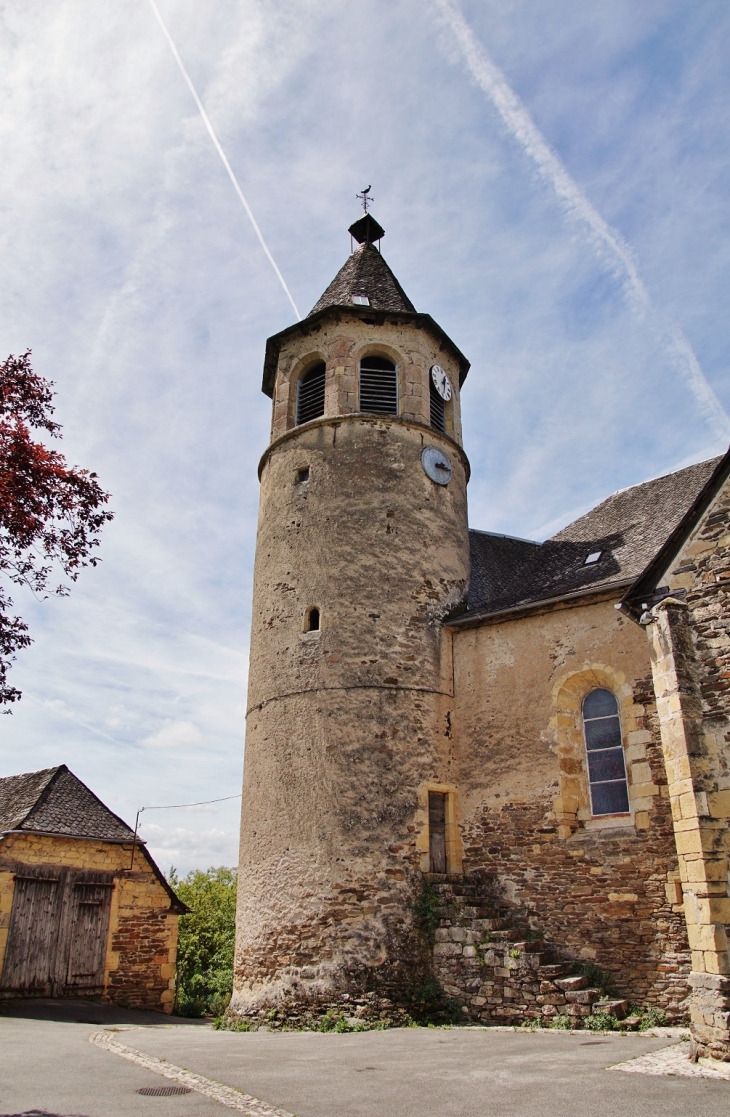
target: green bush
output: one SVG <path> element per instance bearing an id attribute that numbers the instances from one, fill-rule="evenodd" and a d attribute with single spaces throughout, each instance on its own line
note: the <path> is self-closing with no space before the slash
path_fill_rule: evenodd
<path id="1" fill-rule="evenodd" d="M 186 1016 L 222 1015 L 231 999 L 235 934 L 236 884 L 237 871 L 233 868 L 219 867 L 205 871 L 195 870 L 180 878 L 172 867 L 168 880 L 182 901 L 193 910 L 180 918 L 176 982 L 176 1013 Z"/>
<path id="2" fill-rule="evenodd" d="M 447 995 L 435 975 L 429 975 L 419 982 L 414 983 L 408 991 L 408 1012 L 413 1021 L 419 1024 L 454 1024 L 464 1021 L 464 1015 L 458 1002 Z"/>
<path id="3" fill-rule="evenodd" d="M 416 925 L 429 942 L 433 943 L 435 939 L 435 932 L 439 923 L 439 897 L 428 880 L 424 879 L 421 890 L 414 903 L 413 907 Z"/>
<path id="4" fill-rule="evenodd" d="M 654 1007 L 650 1007 L 641 1011 L 642 1018 L 639 1027 L 640 1031 L 659 1026 L 659 1027 L 666 1026 L 668 1022 L 667 1016 L 662 1009 Z"/>
<path id="5" fill-rule="evenodd" d="M 582 1019 L 582 1026 L 589 1031 L 611 1031 L 620 1030 L 621 1026 L 617 1018 L 610 1014 L 598 1012 Z"/>
<path id="6" fill-rule="evenodd" d="M 585 976 L 590 987 L 598 989 L 604 997 L 613 997 L 616 992 L 615 980 L 611 972 L 591 961 L 577 961 L 572 963 L 571 972 Z"/>

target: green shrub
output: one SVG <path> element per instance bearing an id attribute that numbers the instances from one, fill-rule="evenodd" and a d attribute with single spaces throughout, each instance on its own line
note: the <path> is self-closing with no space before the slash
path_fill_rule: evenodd
<path id="1" fill-rule="evenodd" d="M 611 972 L 591 961 L 577 961 L 572 963 L 571 972 L 585 976 L 590 987 L 598 989 L 606 997 L 613 997 L 616 992 L 615 980 Z"/>
<path id="2" fill-rule="evenodd" d="M 548 1019 L 550 1020 L 549 1027 L 560 1030 L 571 1030 L 574 1026 L 574 1022 L 572 1018 L 566 1015 L 558 1015 Z"/>
<path id="3" fill-rule="evenodd" d="M 611 1031 L 620 1030 L 621 1026 L 616 1017 L 606 1013 L 595 1013 L 582 1019 L 583 1027 L 590 1031 Z"/>
<path id="4" fill-rule="evenodd" d="M 451 1024 L 461 1022 L 464 1017 L 458 1002 L 448 996 L 435 976 L 431 975 L 420 982 L 411 986 L 408 992 L 408 1011 L 413 1020 L 419 1024 Z"/>
<path id="5" fill-rule="evenodd" d="M 181 1015 L 194 1017 L 206 1015 L 221 1016 L 229 1003 L 232 989 L 235 936 L 236 869 L 219 866 L 205 871 L 195 870 L 180 878 L 172 867 L 168 880 L 182 901 L 193 910 L 180 918 L 176 981 L 176 1012 Z"/>
<path id="6" fill-rule="evenodd" d="M 643 1031 L 650 1028 L 666 1026 L 668 1022 L 665 1012 L 658 1008 L 654 1007 L 650 1007 L 641 1011 L 642 1018 L 638 1030 Z"/>
<path id="7" fill-rule="evenodd" d="M 431 944 L 435 938 L 435 934 L 439 921 L 439 897 L 428 880 L 424 879 L 420 893 L 416 899 L 413 907 L 416 926 Z"/>

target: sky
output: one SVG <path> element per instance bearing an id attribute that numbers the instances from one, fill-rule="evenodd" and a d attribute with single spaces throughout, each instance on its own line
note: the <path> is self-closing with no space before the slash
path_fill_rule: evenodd
<path id="1" fill-rule="evenodd" d="M 159 9 L 281 274 L 302 314 L 309 311 L 347 257 L 359 190 L 372 183 L 373 212 L 386 230 L 382 251 L 417 309 L 432 314 L 473 363 L 463 393 L 471 526 L 542 540 L 616 490 L 722 452 L 730 439 L 730 348 L 725 301 L 730 282 L 728 183 L 730 8 L 707 0 L 359 0 L 156 0 Z M 32 349 L 35 371 L 54 381 L 67 459 L 98 472 L 116 518 L 104 531 L 98 568 L 85 571 L 67 599 L 12 594 L 36 641 L 11 670 L 24 699 L 0 724 L 1 775 L 65 763 L 116 812 L 132 823 L 139 808 L 237 796 L 241 783 L 249 628 L 258 495 L 256 466 L 269 438 L 270 402 L 260 391 L 265 339 L 293 322 L 295 314 L 221 162 L 148 0 L 54 0 L 53 5 L 6 0 L 0 8 L 0 354 Z M 189 870 L 236 861 L 239 800 L 209 806 L 144 812 L 141 833 L 163 869 Z"/>

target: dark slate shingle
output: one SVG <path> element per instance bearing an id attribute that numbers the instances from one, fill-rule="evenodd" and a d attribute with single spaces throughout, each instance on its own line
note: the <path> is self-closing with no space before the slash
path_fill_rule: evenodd
<path id="1" fill-rule="evenodd" d="M 85 837 L 116 841 L 128 841 L 134 838 L 133 830 L 105 806 L 64 764 L 56 768 L 15 776 L 0 778 L 0 831 L 15 830 L 38 831 L 51 834 Z"/>
<path id="2" fill-rule="evenodd" d="M 499 534 L 469 530 L 471 566 L 471 575 L 468 599 L 468 609 L 482 608 L 490 603 L 504 599 L 517 574 L 532 560 L 539 547 L 539 543 Z"/>
<path id="3" fill-rule="evenodd" d="M 509 556 L 506 548 L 483 544 L 478 562 L 475 588 L 469 594 L 469 613 L 483 615 L 552 598 L 560 598 L 582 590 L 606 588 L 636 579 L 648 565 L 685 515 L 711 476 L 721 458 L 714 458 L 615 493 L 600 504 L 536 548 L 527 562 L 520 562 L 520 550 L 516 547 L 512 577 L 508 575 Z M 585 558 L 593 552 L 601 552 L 601 560 L 586 567 Z M 479 566 L 495 565 L 497 575 L 483 574 Z M 496 587 L 502 587 L 502 592 L 495 595 Z"/>
<path id="4" fill-rule="evenodd" d="M 330 306 L 353 306 L 353 295 L 366 295 L 372 309 L 398 312 L 416 312 L 414 307 L 383 257 L 372 244 L 364 243 L 350 256 L 311 311 L 310 316 Z"/>
<path id="5" fill-rule="evenodd" d="M 8 777 L 0 778 L 0 832 L 17 829 L 29 813 L 59 769 L 55 767 L 47 769 Z"/>

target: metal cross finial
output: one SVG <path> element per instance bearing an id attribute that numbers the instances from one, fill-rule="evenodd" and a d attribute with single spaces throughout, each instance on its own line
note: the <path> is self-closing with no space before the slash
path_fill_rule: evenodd
<path id="1" fill-rule="evenodd" d="M 368 196 L 369 192 L 371 189 L 371 184 L 360 193 L 355 196 L 361 201 L 364 212 L 367 213 L 369 204 L 374 200 Z"/>

